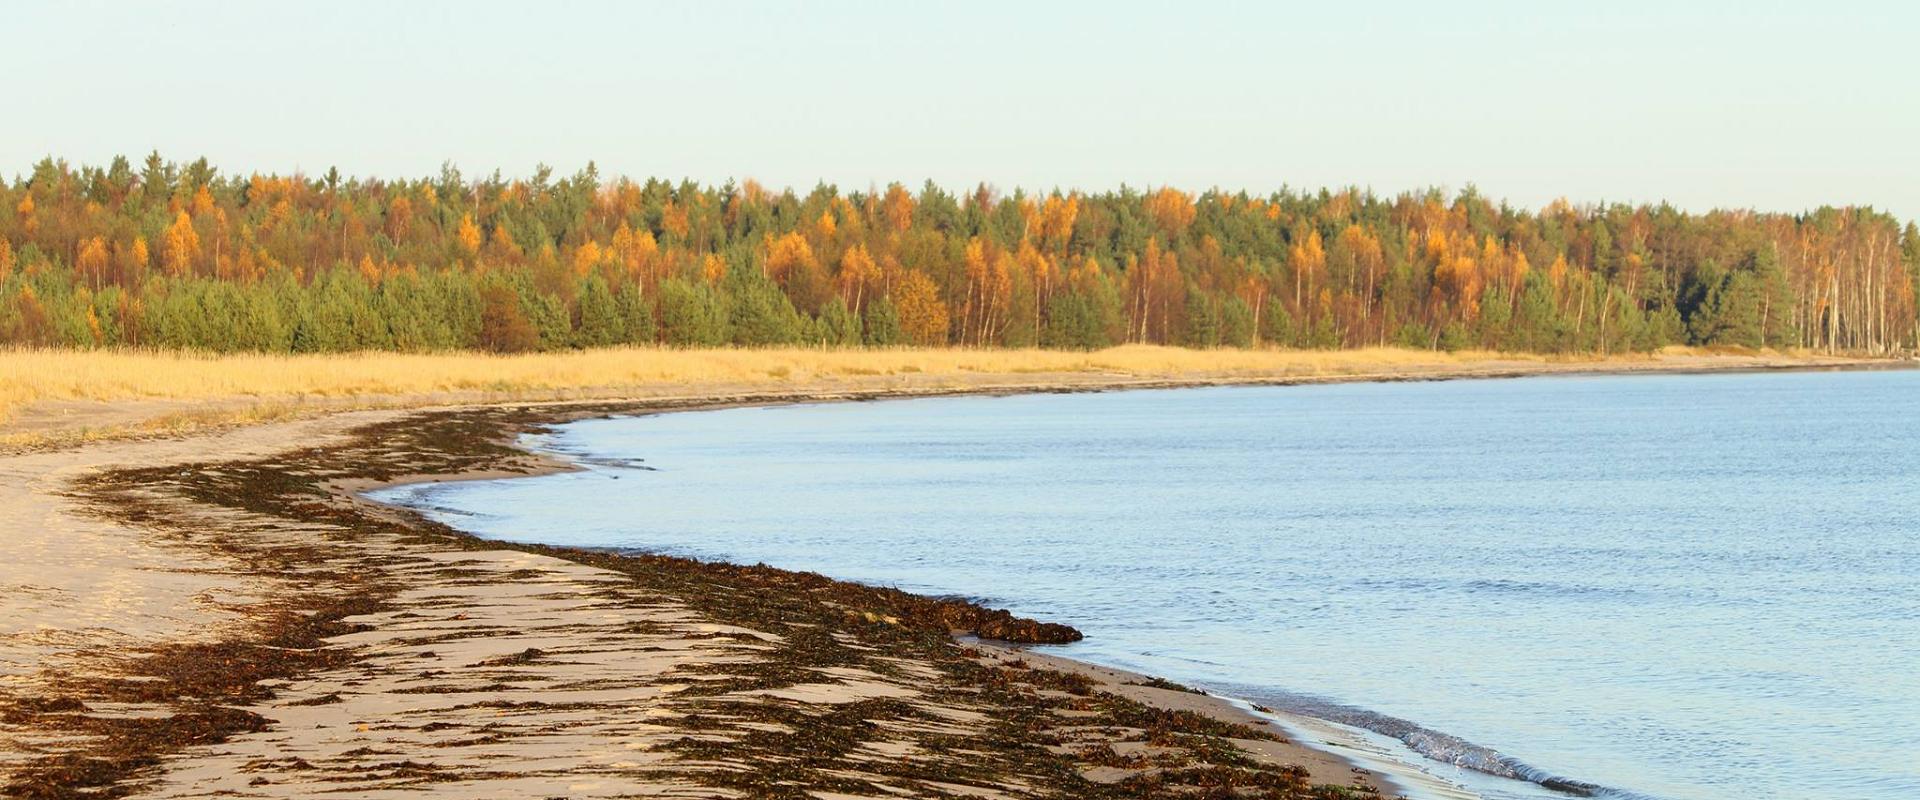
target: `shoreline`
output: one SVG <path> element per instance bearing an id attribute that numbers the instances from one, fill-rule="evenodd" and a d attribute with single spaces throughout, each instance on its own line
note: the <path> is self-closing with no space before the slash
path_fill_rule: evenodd
<path id="1" fill-rule="evenodd" d="M 441 590 L 465 590 L 466 572 L 493 569 L 506 576 L 540 572 L 590 595 L 611 579 L 605 555 L 556 548 L 516 547 L 472 538 L 449 545 L 447 532 L 422 532 L 418 521 L 385 519 L 390 528 L 363 532 L 373 502 L 356 496 L 375 482 L 509 477 L 563 467 L 552 459 L 530 457 L 511 443 L 485 439 L 485 426 L 528 428 L 588 416 L 803 402 L 855 401 L 933 396 L 1376 381 L 1478 379 L 1575 374 L 1581 375 L 1911 367 L 1904 362 L 1743 359 L 1705 364 L 1537 364 L 1532 367 L 1318 376 L 1139 378 L 1079 375 L 1072 381 L 1035 380 L 1032 376 L 1001 376 L 960 386 L 668 395 L 625 401 L 511 401 L 487 405 L 328 413 L 314 418 L 203 432 L 190 436 L 28 451 L 0 456 L 12 516 L 5 520 L 21 526 L 57 519 L 62 527 L 40 533 L 47 541 L 28 541 L 21 567 L 71 563 L 59 535 L 83 526 L 92 553 L 72 569 L 104 568 L 132 587 L 116 586 L 105 607 L 89 608 L 85 591 L 100 578 L 0 574 L 0 588 L 26 587 L 30 593 L 0 607 L 0 733 L 0 774 L 20 787 L 112 786 L 123 780 L 152 781 L 136 787 L 160 795 L 201 793 L 220 783 L 220 775 L 256 774 L 234 790 L 269 795 L 290 785 L 260 773 L 262 762 L 287 749 L 282 717 L 309 715 L 344 704 L 341 691 L 313 691 L 351 683 L 335 673 L 366 660 L 342 648 L 395 647 L 397 639 L 381 640 L 365 628 L 402 627 L 421 610 L 377 597 L 384 591 L 395 598 L 412 589 L 401 576 L 414 568 L 380 562 L 437 562 Z M 319 453 L 367 446 L 373 428 L 397 433 L 435 419 L 441 439 L 421 438 L 414 442 L 446 448 L 437 454 L 389 446 L 384 453 L 396 460 L 324 464 L 325 480 L 299 471 Z M 408 766 L 405 752 L 387 753 L 389 760 L 361 764 L 380 753 L 345 756 L 353 747 L 332 753 L 364 766 L 393 765 L 369 777 L 395 785 L 503 781 L 483 758 L 459 770 Z M 1056 702 L 1092 687 L 1076 682 L 1047 686 L 1060 678 L 1035 678 L 1039 682 L 1008 696 L 1007 703 Z M 1093 770 L 1115 770 L 1137 779 L 1143 755 L 1115 751 L 1110 743 Z M 880 636 L 901 636 L 901 623 L 886 612 L 845 623 Z M 857 684 L 879 693 L 856 702 L 881 702 L 904 687 L 869 669 Z M 491 669 L 528 668 L 543 656 L 510 659 L 542 648 L 532 647 L 475 660 L 476 665 L 509 658 Z M 325 488 L 326 501 L 295 494 L 259 495 L 261 485 L 292 480 L 306 493 Z M 262 661 L 227 677 L 202 675 L 211 659 Z M 698 567 L 723 580 L 762 580 L 750 568 L 711 564 Z M 1056 769 L 1059 764 L 1036 766 L 1031 753 L 1001 754 L 1013 772 Z M 394 686 L 384 697 L 466 693 L 430 686 Z M 738 663 L 742 655 L 725 647 L 702 653 L 707 666 Z M 1172 738 L 1220 736 L 1204 719 L 1180 719 L 1200 732 L 1168 733 Z M 515 785 L 553 787 L 554 776 L 517 774 Z M 641 618 L 632 625 L 654 631 L 657 639 L 635 647 L 660 648 L 661 621 Z M 757 637 L 735 623 L 716 631 L 729 642 Z M 1180 757 L 1210 769 L 1224 768 L 1207 760 L 1209 745 Z M 670 642 L 715 642 L 708 631 L 681 632 Z M 410 459 L 438 460 L 431 474 L 405 471 Z M 355 576 L 341 565 L 401 572 Z M 616 680 L 604 670 L 566 685 Z M 643 765 L 623 768 L 657 782 L 661 775 Z M 1216 698 L 1222 714 L 1246 716 L 1228 700 Z M 313 769 L 314 763 L 296 756 L 284 770 Z M 1015 781 L 1002 786 L 1005 796 L 1026 796 Z M 497 594 L 479 593 L 476 605 L 502 601 Z M 654 785 L 629 779 L 602 787 Z M 1341 776 L 1308 772 L 1317 784 Z M 949 668 L 978 677 L 981 666 Z M 412 600 L 422 608 L 441 602 L 430 597 Z M 350 520 L 352 524 L 330 530 L 328 520 Z M 889 780 L 925 781 L 923 776 L 888 776 Z M 798 701 L 832 707 L 804 694 Z M 466 740 L 484 747 L 487 733 Z M 193 747 L 192 758 L 178 754 L 180 746 Z M 79 657 L 88 650 L 104 650 L 102 656 Z M 170 711 L 164 723 L 145 721 Z M 366 680 L 392 680 L 385 671 Z M 437 538 L 425 552 L 411 549 Z M 507 581 L 492 587 L 508 594 Z M 543 566 L 524 566 L 529 556 Z M 698 602 L 681 610 L 698 613 Z"/>
<path id="2" fill-rule="evenodd" d="M 1057 643 L 1019 643 L 954 632 L 952 642 L 979 652 L 986 663 L 1025 664 L 1090 679 L 1097 691 L 1110 692 L 1154 707 L 1194 713 L 1259 732 L 1280 731 L 1299 748 L 1269 748 L 1255 756 L 1305 767 L 1315 779 L 1336 779 L 1351 776 L 1359 785 L 1406 800 L 1466 800 L 1479 796 L 1365 744 L 1358 736 L 1327 720 L 1261 707 L 1246 700 L 1203 691 L 1121 667 L 1030 649 Z M 1126 385 L 1084 389 L 998 387 L 989 391 L 898 393 L 853 397 L 821 395 L 787 399 L 730 399 L 666 408 L 644 408 L 611 412 L 568 413 L 533 426 L 537 429 L 587 418 L 620 417 L 829 402 L 872 402 L 958 396 L 1003 396 L 1040 393 L 1158 390 L 1217 386 L 1292 385 L 1263 383 L 1203 384 L 1180 383 L 1173 385 Z M 517 441 L 513 445 L 533 461 L 526 471 L 477 470 L 447 475 L 409 475 L 383 481 L 349 480 L 332 482 L 338 498 L 410 515 L 423 513 L 413 506 L 374 499 L 368 495 L 382 490 L 411 486 L 540 477 L 585 469 L 566 455 L 529 448 Z M 578 547 L 542 546 L 562 554 L 595 552 Z M 478 544 L 500 544 L 455 527 Z"/>
<path id="3" fill-rule="evenodd" d="M 499 436 L 555 419 L 554 410 L 472 409 L 363 416 L 343 425 L 346 441 L 264 459 L 95 472 L 72 492 L 196 542 L 189 547 L 242 562 L 244 574 L 293 585 L 260 589 L 233 626 L 243 634 L 130 649 L 124 662 L 62 672 L 31 693 L 15 682 L 0 693 L 0 787 L 25 796 L 61 796 L 76 787 L 136 786 L 144 796 L 303 796 L 322 790 L 380 791 L 427 784 L 458 797 L 540 792 L 612 797 L 659 790 L 694 795 L 796 796 L 793 785 L 851 797 L 882 786 L 926 796 L 1047 796 L 1132 797 L 1190 793 L 1212 785 L 1244 786 L 1286 797 L 1379 796 L 1369 779 L 1267 731 L 1112 694 L 1099 681 L 1016 662 L 997 664 L 952 642 L 954 629 L 1006 639 L 1053 642 L 1066 629 L 964 604 L 771 569 L 485 542 L 357 497 L 371 483 L 435 476 L 523 474 L 553 468 L 501 443 Z M 874 753 L 836 743 L 849 734 L 881 737 L 858 745 L 904 760 L 873 762 Z M 793 769 L 821 759 L 833 768 Z"/>
<path id="4" fill-rule="evenodd" d="M 1309 715 L 1263 707 L 1249 700 L 1201 690 L 1119 666 L 1032 649 L 1057 643 L 1017 643 L 955 633 L 954 642 L 982 652 L 988 661 L 1032 663 L 1053 671 L 1084 676 L 1095 681 L 1098 689 L 1151 705 L 1202 714 L 1219 721 L 1260 731 L 1279 731 L 1302 747 L 1283 754 L 1263 753 L 1265 757 L 1284 757 L 1307 768 L 1314 777 L 1339 776 L 1342 770 L 1366 778 L 1365 785 L 1407 800 L 1472 800 L 1480 796 L 1423 769 L 1418 753 L 1396 754 L 1366 740 L 1367 732 Z M 586 469 L 563 454 L 529 448 L 518 442 L 514 444 L 537 464 L 525 472 L 480 470 L 450 475 L 412 475 L 376 482 L 349 480 L 333 484 L 341 499 L 419 515 L 423 510 L 403 503 L 382 501 L 368 496 L 381 490 L 413 486 L 538 477 Z M 871 402 L 941 396 L 914 394 L 846 399 L 825 397 L 775 401 L 725 401 L 666 409 L 643 409 L 630 413 L 567 415 L 538 427 L 586 418 L 633 416 L 828 402 Z M 1184 386 L 1128 386 L 1084 391 L 1129 391 L 1200 387 Z M 1003 396 L 1022 392 L 964 392 L 964 396 Z M 579 547 L 549 546 L 557 552 L 592 552 Z M 482 543 L 495 542 L 463 530 L 462 534 Z"/>
<path id="5" fill-rule="evenodd" d="M 1480 797 L 1470 789 L 1433 774 L 1426 765 L 1439 764 L 1386 735 L 1300 712 L 1268 708 L 1248 699 L 1183 686 L 1164 677 L 1108 663 L 1032 649 L 1055 643 L 1020 644 L 956 634 L 955 641 L 986 652 L 994 661 L 1031 661 L 1054 670 L 1082 675 L 1097 680 L 1103 691 L 1115 691 L 1143 702 L 1199 712 L 1225 722 L 1281 732 L 1329 762 L 1313 762 L 1316 776 L 1330 767 L 1372 776 L 1371 785 L 1410 800 L 1468 800 Z M 354 500 L 420 514 L 422 510 L 406 503 L 375 500 L 368 495 L 388 488 L 534 477 L 586 470 L 567 454 L 531 448 L 518 441 L 515 445 L 540 463 L 529 473 L 482 471 L 446 476 L 410 476 L 376 483 L 356 482 L 341 486 Z M 851 398 L 818 397 L 775 401 L 730 401 L 668 409 L 641 410 L 630 414 L 572 414 L 548 424 L 556 425 L 585 418 L 650 416 L 655 414 L 832 402 L 871 402 L 919 399 L 935 395 L 914 394 Z M 1076 391 L 1126 391 L 1210 388 L 1216 384 L 1170 386 L 1126 386 Z M 962 396 L 1010 396 L 1024 392 L 958 392 Z M 1313 381 L 1317 383 L 1340 383 L 1361 381 Z M 1370 738 L 1393 742 L 1392 748 Z M 463 531 L 481 542 L 492 541 Z M 1504 779 L 1486 772 L 1488 779 Z M 577 548 L 553 546 L 563 551 Z M 1235 386 L 1275 384 L 1229 384 Z"/>

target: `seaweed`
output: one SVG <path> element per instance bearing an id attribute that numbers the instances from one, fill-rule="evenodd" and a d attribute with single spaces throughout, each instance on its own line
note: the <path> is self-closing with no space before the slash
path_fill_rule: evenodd
<path id="1" fill-rule="evenodd" d="M 541 462 L 511 445 L 516 436 L 566 418 L 699 406 L 680 401 L 529 408 L 503 407 L 417 413 L 360 428 L 345 442 L 254 460 L 110 471 L 81 480 L 71 492 L 98 512 L 216 551 L 258 572 L 286 577 L 290 590 L 249 610 L 253 623 L 215 642 L 176 642 L 125 658 L 119 677 L 62 682 L 48 697 L 15 700 L 0 709 L 10 723 L 81 729 L 88 734 L 73 751 L 46 754 L 17 773 L 4 789 L 20 797 L 117 797 L 133 792 L 179 749 L 264 729 L 273 723 L 256 711 L 283 681 L 351 665 L 365 655 L 328 639 L 365 628 L 350 619 L 388 609 L 401 583 L 394 568 L 418 559 L 381 563 L 356 545 L 373 537 L 429 551 L 512 549 L 617 572 L 630 583 L 605 599 L 639 606 L 677 602 L 716 622 L 769 634 L 692 634 L 647 621 L 627 626 L 628 633 L 735 639 L 751 659 L 684 666 L 662 679 L 684 683 L 657 724 L 681 733 L 660 749 L 676 758 L 658 777 L 756 797 L 803 797 L 817 792 L 953 794 L 942 786 L 961 785 L 1023 796 L 1106 798 L 1179 797 L 1334 798 L 1365 788 L 1311 785 L 1301 770 L 1254 759 L 1232 741 L 1281 737 L 1191 712 L 1159 709 L 1105 691 L 1087 675 L 1017 663 L 988 665 L 955 634 L 1022 643 L 1064 643 L 1080 640 L 1080 631 L 958 599 L 928 597 L 767 566 L 481 540 L 412 512 L 360 501 L 339 488 L 343 481 L 537 470 Z M 766 692 L 835 681 L 836 670 L 855 670 L 913 685 L 918 697 L 866 699 L 838 705 L 799 703 Z M 483 777 L 411 759 L 359 766 L 357 776 L 418 783 Z M 167 716 L 120 718 L 93 715 L 90 702 L 140 702 L 169 710 Z M 554 655 L 530 647 L 474 666 L 538 668 Z M 449 583 L 521 579 L 450 565 L 436 568 L 434 579 Z M 570 707 L 542 702 L 485 700 L 456 707 L 534 713 Z M 484 686 L 415 686 L 411 692 L 485 692 L 512 688 L 511 676 L 495 673 Z M 508 741 L 505 730 L 483 730 L 431 746 L 443 748 Z M 217 509 L 247 524 L 193 525 L 193 509 Z M 936 708 L 975 709 L 983 721 L 957 727 Z M 1120 780 L 1088 780 L 1095 767 L 1126 771 Z M 330 691 L 291 705 L 340 703 Z M 894 758 L 875 748 L 885 743 L 914 755 Z M 1119 754 L 1121 742 L 1150 748 L 1145 754 Z M 932 670 L 904 678 L 903 661 Z M 302 536 L 268 535 L 293 525 Z"/>

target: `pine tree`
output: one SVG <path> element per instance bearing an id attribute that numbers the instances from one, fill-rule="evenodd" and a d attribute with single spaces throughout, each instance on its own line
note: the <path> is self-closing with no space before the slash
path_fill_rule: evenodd
<path id="1" fill-rule="evenodd" d="M 590 275 L 580 281 L 574 315 L 573 345 L 580 347 L 605 347 L 629 341 L 625 318 L 622 314 L 614 295 L 597 275 Z"/>
<path id="2" fill-rule="evenodd" d="M 890 297 L 882 296 L 868 303 L 863 319 L 863 343 L 869 346 L 880 347 L 889 347 L 907 343 L 906 335 L 902 329 L 898 312 Z"/>

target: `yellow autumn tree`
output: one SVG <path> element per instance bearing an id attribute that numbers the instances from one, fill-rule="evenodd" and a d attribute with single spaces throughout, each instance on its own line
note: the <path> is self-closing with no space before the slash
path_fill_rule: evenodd
<path id="1" fill-rule="evenodd" d="M 1518 288 L 1524 285 L 1524 279 L 1531 270 L 1531 265 L 1524 251 L 1514 248 L 1511 252 L 1511 256 L 1509 264 L 1509 282 L 1515 289 L 1517 294 Z"/>
<path id="2" fill-rule="evenodd" d="M 92 342 L 97 345 L 103 341 L 103 327 L 100 319 L 90 299 L 86 304 L 85 319 Z"/>
<path id="3" fill-rule="evenodd" d="M 967 279 L 965 296 L 961 310 L 962 328 L 962 342 L 966 343 L 967 333 L 976 314 L 976 310 L 983 304 L 983 298 L 987 287 L 991 266 L 985 242 L 977 236 L 970 239 L 965 249 L 963 258 L 964 270 Z"/>
<path id="4" fill-rule="evenodd" d="M 1567 260 L 1564 254 L 1558 254 L 1555 259 L 1549 267 L 1547 275 L 1552 286 L 1558 291 L 1564 284 L 1570 268 Z"/>
<path id="5" fill-rule="evenodd" d="M 1163 187 L 1147 197 L 1145 203 L 1148 214 L 1154 221 L 1169 242 L 1177 239 L 1193 221 L 1197 213 L 1190 194 L 1169 187 Z"/>
<path id="6" fill-rule="evenodd" d="M 208 186 L 202 184 L 196 191 L 192 199 L 191 206 L 192 212 L 196 217 L 212 213 L 215 208 L 215 203 Z"/>
<path id="7" fill-rule="evenodd" d="M 589 240 L 574 250 L 572 264 L 572 270 L 576 278 L 583 278 L 593 271 L 602 261 L 604 257 L 603 250 L 597 242 Z"/>
<path id="8" fill-rule="evenodd" d="M 1047 198 L 1040 211 L 1039 238 L 1043 245 L 1056 252 L 1064 252 L 1070 241 L 1073 227 L 1079 212 L 1079 199 L 1077 195 L 1070 195 L 1064 198 L 1057 193 Z"/>
<path id="9" fill-rule="evenodd" d="M 482 242 L 482 233 L 474 221 L 471 213 L 462 215 L 457 232 L 457 238 L 463 255 L 470 257 L 477 256 Z"/>
<path id="10" fill-rule="evenodd" d="M 976 343 L 986 345 L 996 339 L 1007 323 L 1007 312 L 1012 298 L 1013 276 L 1020 268 L 1015 255 L 1002 249 L 996 254 L 983 286 L 980 326 L 975 336 Z"/>
<path id="11" fill-rule="evenodd" d="M 1325 268 L 1326 256 L 1323 240 L 1317 230 L 1312 230 L 1303 239 L 1298 241 L 1289 249 L 1288 264 L 1295 279 L 1295 303 L 1297 307 L 1301 303 L 1303 284 L 1308 293 L 1312 291 L 1314 282 L 1318 275 Z"/>
<path id="12" fill-rule="evenodd" d="M 288 199 L 283 198 L 272 204 L 268 214 L 261 224 L 262 230 L 272 230 L 291 221 L 294 213 L 294 207 Z"/>
<path id="13" fill-rule="evenodd" d="M 831 280 L 804 236 L 797 232 L 790 232 L 776 239 L 766 239 L 765 270 L 786 292 L 796 307 L 808 313 L 814 313 L 833 293 Z"/>
<path id="14" fill-rule="evenodd" d="M 796 232 L 790 232 L 776 239 L 770 236 L 766 240 L 766 251 L 764 261 L 764 268 L 769 276 L 784 284 L 789 276 L 794 270 L 811 265 L 814 261 L 813 250 L 805 238 Z"/>
<path id="15" fill-rule="evenodd" d="M 662 231 L 679 239 L 684 239 L 690 231 L 690 218 L 688 210 L 683 205 L 669 201 L 662 210 L 661 223 Z"/>
<path id="16" fill-rule="evenodd" d="M 857 313 L 863 309 L 865 296 L 869 285 L 879 277 L 879 268 L 869 252 L 864 245 L 856 245 L 847 249 L 842 256 L 840 264 L 839 282 L 842 294 L 850 309 Z"/>
<path id="17" fill-rule="evenodd" d="M 947 304 L 940 299 L 937 286 L 926 274 L 916 269 L 908 269 L 893 290 L 893 301 L 899 317 L 902 331 L 911 342 L 924 346 L 942 346 L 948 343 L 950 323 Z"/>
<path id="18" fill-rule="evenodd" d="M 33 195 L 29 192 L 16 205 L 16 215 L 24 233 L 31 236 L 38 231 L 39 223 L 36 213 L 36 207 Z"/>
<path id="19" fill-rule="evenodd" d="M 1069 270 L 1067 277 L 1068 282 L 1077 289 L 1084 291 L 1096 285 L 1104 279 L 1104 271 L 1098 259 L 1089 254 Z"/>
<path id="20" fill-rule="evenodd" d="M 916 202 L 903 186 L 896 183 L 890 185 L 882 204 L 881 215 L 888 229 L 896 234 L 903 233 L 911 227 Z"/>
<path id="21" fill-rule="evenodd" d="M 1464 318 L 1471 319 L 1477 317 L 1482 286 L 1482 277 L 1477 259 L 1469 255 L 1449 255 L 1436 266 L 1434 277 L 1436 288 L 1440 289 L 1453 304 L 1462 311 Z"/>
<path id="22" fill-rule="evenodd" d="M 413 205 L 410 199 L 405 196 L 401 196 L 394 199 L 388 206 L 386 218 L 386 230 L 391 239 L 397 242 L 404 240 L 411 228 L 413 217 Z"/>
<path id="23" fill-rule="evenodd" d="M 651 232 L 644 230 L 636 231 L 624 222 L 615 232 L 611 242 L 614 255 L 630 277 L 644 285 L 653 279 L 659 250 L 658 243 Z"/>
<path id="24" fill-rule="evenodd" d="M 99 288 L 105 276 L 109 261 L 109 253 L 104 237 L 96 236 L 87 240 L 80 249 L 76 261 L 76 266 L 82 278 L 94 288 Z"/>
<path id="25" fill-rule="evenodd" d="M 1041 324 L 1041 308 L 1051 300 L 1056 269 L 1052 260 L 1042 253 L 1030 242 L 1023 242 L 1018 252 L 1018 270 L 1026 280 L 1033 295 L 1031 324 L 1034 335 L 1037 341 Z"/>
<path id="26" fill-rule="evenodd" d="M 170 275 L 180 276 L 190 274 L 201 251 L 200 239 L 191 219 L 185 211 L 178 211 L 174 222 L 167 230 L 165 236 L 164 253 L 165 265 Z"/>

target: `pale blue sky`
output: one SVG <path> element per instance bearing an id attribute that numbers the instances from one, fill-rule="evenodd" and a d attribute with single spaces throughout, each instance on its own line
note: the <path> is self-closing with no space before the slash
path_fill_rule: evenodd
<path id="1" fill-rule="evenodd" d="M 469 173 L 527 174 L 538 161 L 569 173 L 595 158 L 604 173 L 720 181 L 733 177 L 805 188 L 822 179 L 855 189 L 892 182 L 1104 189 L 1122 184 L 1247 189 L 1357 185 L 1388 194 L 1429 185 L 1465 186 L 1533 207 L 1562 195 L 1577 201 L 1670 201 L 1693 210 L 1725 205 L 1794 211 L 1824 203 L 1866 203 L 1920 217 L 1920 4 L 1896 2 L 1673 2 L 1085 3 L 469 3 L 41 3 L 13 5 L 0 23 L 0 68 L 8 80 L 0 131 L 0 171 L 17 174 L 48 153 L 91 164 L 155 149 L 180 160 L 204 154 L 224 169 L 425 176 L 450 159 Z"/>

